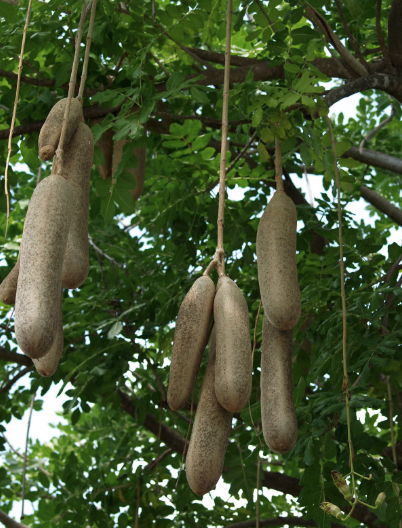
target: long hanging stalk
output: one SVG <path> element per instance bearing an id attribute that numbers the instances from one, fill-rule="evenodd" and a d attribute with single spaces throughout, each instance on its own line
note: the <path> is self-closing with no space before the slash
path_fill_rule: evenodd
<path id="1" fill-rule="evenodd" d="M 75 90 L 78 67 L 79 61 L 80 49 L 86 13 L 87 4 L 87 0 L 84 0 L 81 13 L 79 25 L 76 37 L 74 59 L 69 84 L 69 88 L 65 111 L 62 126 L 60 139 L 52 169 L 52 173 L 60 174 L 62 173 L 63 165 L 63 161 L 64 145 L 66 133 L 68 117 L 70 111 L 71 101 Z"/>
<path id="2" fill-rule="evenodd" d="M 32 0 L 29 0 L 27 14 L 24 27 L 19 61 L 17 81 L 16 91 L 14 104 L 12 118 L 9 135 L 8 146 L 8 150 L 5 168 L 5 193 L 7 205 L 6 227 L 5 232 L 5 240 L 7 239 L 7 235 L 10 215 L 10 205 L 8 189 L 8 171 L 10 159 L 12 151 L 12 139 L 15 126 L 16 114 L 19 99 L 19 95 L 23 62 L 24 51 L 27 31 L 32 5 Z"/>
<path id="3" fill-rule="evenodd" d="M 350 398 L 348 387 L 349 379 L 347 372 L 347 318 L 346 305 L 345 282 L 344 257 L 343 248 L 342 221 L 341 192 L 341 185 L 337 163 L 336 148 L 336 144 L 330 119 L 326 115 L 325 119 L 328 125 L 331 141 L 331 145 L 334 158 L 334 167 L 337 190 L 337 205 L 338 213 L 339 235 L 340 268 L 341 282 L 342 319 L 343 324 L 342 343 L 343 371 L 343 379 L 342 390 L 345 395 L 345 400 L 347 419 L 348 447 L 349 447 L 349 464 L 351 473 L 352 487 L 352 493 L 355 497 L 356 486 L 355 485 L 355 476 L 353 463 L 354 459 L 353 446 L 351 435 Z"/>
<path id="4" fill-rule="evenodd" d="M 284 188 L 282 176 L 283 169 L 282 164 L 281 146 L 279 141 L 276 137 L 275 140 L 275 173 L 276 187 L 276 191 L 283 192 L 284 192 Z"/>
<path id="5" fill-rule="evenodd" d="M 224 81 L 223 94 L 222 123 L 221 153 L 219 187 L 219 202 L 217 226 L 218 230 L 217 247 L 217 253 L 215 258 L 218 258 L 221 264 L 221 270 L 220 275 L 224 275 L 225 271 L 224 250 L 223 244 L 224 222 L 225 195 L 227 148 L 228 122 L 229 91 L 230 71 L 231 28 L 232 12 L 232 0 L 228 0 L 227 7 L 226 36 L 225 59 Z"/>
<path id="6" fill-rule="evenodd" d="M 35 394 L 33 394 L 31 400 L 27 428 L 26 437 L 25 450 L 23 466 L 22 485 L 22 497 L 21 516 L 21 520 L 23 520 L 24 516 L 25 493 L 26 477 L 26 472 L 28 457 L 28 445 L 30 429 L 31 422 L 34 403 L 35 401 Z"/>
<path id="7" fill-rule="evenodd" d="M 94 26 L 95 16 L 96 12 L 97 0 L 93 0 L 92 2 L 90 22 L 87 37 L 82 74 L 81 78 L 79 91 L 78 98 L 83 105 L 83 98 L 85 85 L 87 78 L 87 74 L 89 58 L 90 51 Z"/>

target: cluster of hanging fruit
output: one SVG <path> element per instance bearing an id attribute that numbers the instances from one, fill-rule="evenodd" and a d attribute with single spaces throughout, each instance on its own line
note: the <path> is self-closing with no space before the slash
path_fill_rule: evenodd
<path id="1" fill-rule="evenodd" d="M 197 279 L 183 301 L 177 319 L 171 361 L 168 397 L 169 406 L 174 410 L 182 409 L 190 398 L 206 345 L 210 334 L 209 359 L 199 398 L 186 461 L 186 471 L 189 484 L 195 493 L 202 495 L 214 488 L 222 473 L 225 455 L 231 427 L 233 413 L 241 411 L 249 400 L 252 386 L 252 360 L 248 310 L 247 303 L 241 291 L 231 279 L 222 273 L 216 287 L 206 271 L 203 276 Z M 297 425 L 292 392 L 292 330 L 300 318 L 301 306 L 296 264 L 296 210 L 293 201 L 282 191 L 277 191 L 269 203 L 260 221 L 257 236 L 258 274 L 264 314 L 262 345 L 261 384 L 261 402 L 263 435 L 268 446 L 276 453 L 285 453 L 293 447 L 297 439 Z"/>
<path id="2" fill-rule="evenodd" d="M 66 127 L 61 172 L 54 172 L 37 185 L 30 201 L 25 221 L 21 246 L 17 264 L 0 286 L 0 300 L 6 304 L 15 304 L 15 330 L 17 342 L 22 351 L 32 359 L 39 374 L 50 377 L 56 370 L 63 350 L 62 300 L 62 288 L 76 289 L 84 283 L 89 270 L 88 225 L 89 193 L 94 146 L 91 130 L 83 121 L 82 106 L 78 99 L 72 99 Z M 44 161 L 52 159 L 59 145 L 67 99 L 62 99 L 51 110 L 41 130 L 39 137 L 39 158 Z"/>

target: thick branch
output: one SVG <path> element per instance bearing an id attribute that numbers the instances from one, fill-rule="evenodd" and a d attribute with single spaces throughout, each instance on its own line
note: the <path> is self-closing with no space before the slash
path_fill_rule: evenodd
<path id="1" fill-rule="evenodd" d="M 388 50 L 391 61 L 393 65 L 399 68 L 402 67 L 402 44 L 400 32 L 401 32 L 402 20 L 402 5 L 400 0 L 393 0 L 390 11 L 388 21 Z"/>
<path id="2" fill-rule="evenodd" d="M 363 76 L 367 75 L 367 70 L 364 65 L 359 62 L 347 49 L 341 42 L 328 23 L 321 14 L 314 9 L 311 5 L 306 2 L 306 12 L 310 20 L 322 30 L 327 41 L 331 43 L 346 62 L 358 75 Z"/>
<path id="3" fill-rule="evenodd" d="M 361 149 L 357 147 L 351 147 L 342 157 L 346 158 L 351 157 L 356 160 L 369 165 L 394 172 L 398 174 L 402 174 L 402 159 L 386 154 L 377 151 L 366 149 Z"/>
<path id="4" fill-rule="evenodd" d="M 399 78 L 396 76 L 386 74 L 377 73 L 356 79 L 345 84 L 338 88 L 330 90 L 323 98 L 323 99 L 329 107 L 337 102 L 354 94 L 371 89 L 381 90 L 395 97 L 400 102 L 402 102 L 402 93 L 401 84 Z"/>
<path id="5" fill-rule="evenodd" d="M 276 518 L 259 520 L 259 525 L 261 528 L 266 527 L 274 527 L 288 525 L 288 526 L 305 527 L 316 527 L 317 523 L 313 520 L 306 520 L 300 517 L 292 517 L 278 517 Z M 225 528 L 253 528 L 257 525 L 255 520 L 249 520 L 229 525 Z M 331 528 L 344 528 L 344 525 L 335 522 L 331 522 Z"/>
<path id="6" fill-rule="evenodd" d="M 0 511 L 0 522 L 5 526 L 8 528 L 30 528 L 26 525 L 18 522 L 14 520 L 1 510 Z"/>
<path id="7" fill-rule="evenodd" d="M 19 354 L 15 352 L 4 349 L 6 348 L 0 347 L 0 360 L 4 361 L 17 363 L 17 364 L 25 366 L 32 366 L 33 364 L 32 360 L 29 357 L 22 354 Z"/>
<path id="8" fill-rule="evenodd" d="M 362 185 L 360 189 L 361 196 L 367 201 L 371 204 L 377 209 L 383 213 L 399 225 L 402 226 L 402 210 L 397 207 L 384 198 L 375 191 L 363 185 Z"/>

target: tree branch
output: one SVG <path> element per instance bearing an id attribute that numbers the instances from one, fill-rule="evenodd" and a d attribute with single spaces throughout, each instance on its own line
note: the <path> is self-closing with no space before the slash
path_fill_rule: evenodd
<path id="1" fill-rule="evenodd" d="M 343 25 L 350 42 L 357 55 L 360 59 L 363 64 L 367 69 L 368 65 L 368 64 L 364 56 L 360 50 L 354 37 L 351 32 L 343 11 L 342 6 L 341 0 L 335 0 L 336 5 Z"/>
<path id="2" fill-rule="evenodd" d="M 322 30 L 328 42 L 330 42 L 349 66 L 360 76 L 364 76 L 368 74 L 366 67 L 357 60 L 347 49 L 341 42 L 328 23 L 321 14 L 314 9 L 311 5 L 306 2 L 306 12 L 309 19 Z"/>
<path id="3" fill-rule="evenodd" d="M 9 381 L 5 386 L 0 389 L 0 394 L 4 393 L 9 391 L 12 386 L 21 378 L 26 374 L 34 369 L 34 365 L 30 365 L 32 366 L 27 367 L 19 372 L 16 376 Z"/>
<path id="4" fill-rule="evenodd" d="M 19 354 L 15 352 L 4 349 L 6 348 L 0 347 L 0 360 L 9 362 L 13 362 L 23 366 L 32 366 L 33 364 L 32 359 L 22 354 Z"/>
<path id="5" fill-rule="evenodd" d="M 385 126 L 390 122 L 391 122 L 396 113 L 396 109 L 394 104 L 391 104 L 391 112 L 389 116 L 381 122 L 372 130 L 364 137 L 359 146 L 359 149 L 363 149 L 364 145 L 365 142 L 368 141 Z"/>
<path id="6" fill-rule="evenodd" d="M 259 521 L 259 525 L 261 528 L 266 527 L 277 527 L 285 525 L 299 527 L 316 527 L 317 523 L 313 520 L 306 520 L 300 517 L 293 517 L 289 516 L 287 517 L 280 517 L 269 519 L 265 519 Z M 249 520 L 229 525 L 225 528 L 254 528 L 256 525 L 256 520 Z M 331 522 L 331 528 L 344 528 L 344 525 L 335 522 Z"/>
<path id="7" fill-rule="evenodd" d="M 360 189 L 361 196 L 368 202 L 376 208 L 387 216 L 397 224 L 402 226 L 402 210 L 397 207 L 387 200 L 381 196 L 375 191 L 363 185 L 362 185 Z"/>
<path id="8" fill-rule="evenodd" d="M 0 522 L 6 526 L 6 528 L 30 528 L 26 525 L 18 522 L 14 520 L 1 510 L 0 511 Z"/>
<path id="9" fill-rule="evenodd" d="M 373 89 L 380 90 L 392 95 L 400 102 L 402 102 L 402 91 L 399 77 L 387 74 L 375 73 L 351 81 L 337 88 L 331 90 L 321 98 L 327 103 L 328 107 L 330 107 L 337 102 L 352 95 L 366 90 Z"/>
<path id="10" fill-rule="evenodd" d="M 365 164 L 371 165 L 375 167 L 397 173 L 398 174 L 402 174 L 402 159 L 386 154 L 377 151 L 366 149 L 361 149 L 358 147 L 351 147 L 342 157 L 346 158 L 350 157 Z"/>

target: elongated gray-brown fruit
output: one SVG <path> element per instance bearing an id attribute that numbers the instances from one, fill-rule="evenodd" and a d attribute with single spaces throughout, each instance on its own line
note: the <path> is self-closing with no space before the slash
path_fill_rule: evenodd
<path id="1" fill-rule="evenodd" d="M 96 144 L 100 149 L 104 157 L 104 164 L 96 166 L 103 180 L 104 179 L 112 178 L 113 149 L 113 131 L 110 127 L 102 135 Z M 91 128 L 96 124 L 101 124 L 105 117 L 100 117 L 91 120 L 90 123 Z"/>
<path id="2" fill-rule="evenodd" d="M 11 305 L 15 304 L 18 279 L 20 264 L 19 257 L 17 263 L 3 281 L 0 286 L 0 301 L 4 304 Z"/>
<path id="3" fill-rule="evenodd" d="M 207 343 L 213 309 L 213 302 L 215 294 L 215 284 L 209 276 L 201 276 L 196 280 L 184 299 L 180 307 L 176 324 L 171 360 L 169 384 L 167 398 L 170 409 L 177 410 L 182 408 L 190 398 L 193 385 L 201 363 L 203 353 Z"/>
<path id="4" fill-rule="evenodd" d="M 59 302 L 57 333 L 53 344 L 47 354 L 41 358 L 32 360 L 38 373 L 42 376 L 47 377 L 52 376 L 56 372 L 63 350 L 64 341 L 62 317 L 62 295 L 63 291 L 60 287 Z"/>
<path id="5" fill-rule="evenodd" d="M 133 175 L 136 181 L 136 185 L 135 189 L 129 191 L 133 197 L 134 201 L 137 201 L 142 194 L 145 180 L 146 149 L 144 146 L 140 148 L 133 148 L 133 152 L 134 156 L 138 159 L 138 165 L 134 168 L 130 168 L 126 170 Z M 129 140 L 117 140 L 114 145 L 113 164 L 113 176 L 117 169 L 117 168 L 121 161 L 123 148 L 125 144 L 129 143 Z"/>
<path id="6" fill-rule="evenodd" d="M 216 330 L 216 348 L 217 352 L 215 390 L 218 401 L 225 409 L 233 413 L 241 411 L 247 403 L 251 394 L 252 382 L 252 364 L 248 306 L 243 294 L 236 284 L 229 277 L 223 276 L 218 281 L 214 303 L 214 318 Z"/>
<path id="7" fill-rule="evenodd" d="M 296 442 L 298 433 L 298 429 L 293 400 L 292 369 L 292 344 L 293 330 L 282 331 L 274 327 L 264 314 L 262 345 L 261 368 L 261 401 L 262 427 L 264 438 L 269 448 L 276 453 L 284 453 L 290 451 Z"/>
<path id="8" fill-rule="evenodd" d="M 215 329 L 213 329 L 211 337 L 209 360 L 202 386 L 196 413 L 186 460 L 186 473 L 188 482 L 193 492 L 199 495 L 204 495 L 215 487 L 222 473 L 229 435 L 231 430 L 232 414 L 223 408 L 218 401 L 215 394 L 215 383 L 216 371 L 215 360 L 216 356 L 215 349 Z"/>
<path id="9" fill-rule="evenodd" d="M 56 103 L 51 110 L 45 122 L 40 131 L 38 143 L 40 159 L 44 161 L 52 159 L 58 146 L 60 138 L 67 98 L 64 98 Z M 82 106 L 78 99 L 73 98 L 71 101 L 69 114 L 67 124 L 64 148 L 68 145 L 79 124 L 83 120 Z"/>
<path id="10" fill-rule="evenodd" d="M 40 182 L 33 193 L 28 209 L 25 222 L 20 252 L 20 267 L 15 309 L 15 331 L 17 342 L 24 353 L 33 359 L 37 359 L 47 354 L 54 342 L 58 331 L 59 321 L 61 278 L 68 234 L 72 217 L 74 213 L 74 196 L 70 185 L 62 176 L 51 175 Z"/>
<path id="11" fill-rule="evenodd" d="M 257 255 L 258 277 L 263 307 L 266 316 L 275 327 L 282 330 L 290 330 L 295 326 L 301 316 L 301 305 L 296 262 L 296 237 L 297 217 L 294 202 L 283 192 L 276 192 L 266 208 L 260 220 L 257 233 Z"/>
<path id="12" fill-rule="evenodd" d="M 64 153 L 63 176 L 71 186 L 74 197 L 74 208 L 63 265 L 62 286 L 71 289 L 81 286 L 88 274 L 89 268 L 88 223 L 90 180 L 93 159 L 94 143 L 91 129 L 85 124 L 81 122 Z"/>

